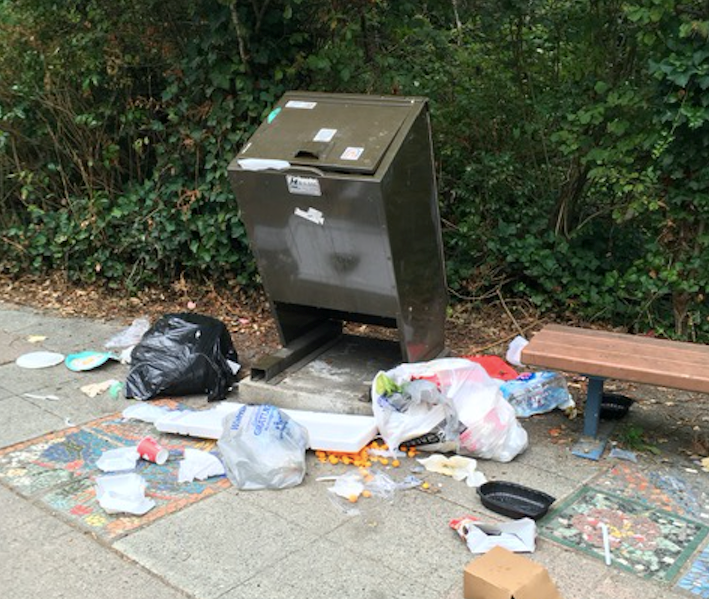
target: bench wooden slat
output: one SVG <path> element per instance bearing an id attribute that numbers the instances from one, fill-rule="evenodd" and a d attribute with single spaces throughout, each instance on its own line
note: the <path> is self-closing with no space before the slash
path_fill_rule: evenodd
<path id="1" fill-rule="evenodd" d="M 644 346 L 651 347 L 662 347 L 668 350 L 683 351 L 687 351 L 698 354 L 703 354 L 709 360 L 709 346 L 705 345 L 686 342 L 662 339 L 638 335 L 633 335 L 625 333 L 619 333 L 590 329 L 584 329 L 568 326 L 552 324 L 545 326 L 534 338 L 540 335 L 551 333 L 555 335 L 569 335 L 574 337 L 595 339 L 602 340 L 608 340 L 613 339 L 621 343 L 626 342 L 640 347 Z"/>
<path id="2" fill-rule="evenodd" d="M 571 355 L 567 346 L 559 345 L 545 345 L 539 349 L 539 354 L 534 348 L 526 347 L 521 356 L 524 364 L 594 376 L 644 383 L 693 391 L 709 393 L 709 378 L 697 376 L 696 372 L 686 369 L 686 364 L 669 361 L 660 370 L 652 365 L 641 362 L 630 363 L 626 360 L 622 362 L 626 355 L 607 352 L 603 353 L 592 349 L 575 349 Z"/>
<path id="3" fill-rule="evenodd" d="M 524 364 L 606 378 L 625 380 L 665 387 L 671 387 L 691 391 L 709 393 L 709 369 L 698 372 L 697 365 L 676 360 L 670 352 L 661 360 L 649 361 L 640 356 L 630 354 L 625 351 L 600 350 L 592 347 L 577 346 L 571 347 L 565 343 L 553 343 L 548 340 L 536 344 L 535 339 L 522 351 L 522 360 Z"/>
<path id="4" fill-rule="evenodd" d="M 625 356 L 629 359 L 636 358 L 655 363 L 655 367 L 664 370 L 668 369 L 662 364 L 668 360 L 695 366 L 694 369 L 709 366 L 709 347 L 685 343 L 678 346 L 678 342 L 668 342 L 656 339 L 613 334 L 606 338 L 598 335 L 589 336 L 572 330 L 556 331 L 548 331 L 544 329 L 533 337 L 532 343 L 537 353 L 542 353 L 542 349 L 546 344 L 563 345 L 567 347 L 569 353 L 573 354 L 577 349 L 582 347 L 592 349 L 601 352 L 611 352 Z"/>

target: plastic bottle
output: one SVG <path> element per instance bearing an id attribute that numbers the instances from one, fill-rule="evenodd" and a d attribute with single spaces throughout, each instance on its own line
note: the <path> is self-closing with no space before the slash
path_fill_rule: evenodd
<path id="1" fill-rule="evenodd" d="M 501 391 L 506 400 L 513 406 L 518 417 L 526 417 L 551 411 L 556 408 L 565 409 L 575 406 L 575 404 L 568 390 L 566 379 L 558 373 L 546 372 L 524 373 L 517 378 L 506 382 L 501 386 Z"/>

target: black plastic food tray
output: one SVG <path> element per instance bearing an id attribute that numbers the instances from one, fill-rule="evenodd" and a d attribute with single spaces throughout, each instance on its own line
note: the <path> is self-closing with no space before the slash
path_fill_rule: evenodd
<path id="1" fill-rule="evenodd" d="M 626 416 L 634 400 L 626 396 L 617 394 L 603 394 L 600 409 L 600 418 L 606 420 L 616 420 Z"/>
<path id="2" fill-rule="evenodd" d="M 555 500 L 555 498 L 545 493 L 515 483 L 499 481 L 485 483 L 478 488 L 478 493 L 484 506 L 493 511 L 512 518 L 519 518 L 528 517 L 536 520 L 545 515 Z"/>

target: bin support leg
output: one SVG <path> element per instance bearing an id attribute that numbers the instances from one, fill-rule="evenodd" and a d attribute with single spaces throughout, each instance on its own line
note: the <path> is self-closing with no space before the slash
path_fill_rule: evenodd
<path id="1" fill-rule="evenodd" d="M 311 359 L 323 352 L 342 335 L 342 322 L 324 321 L 318 326 L 292 341 L 286 346 L 272 354 L 259 358 L 253 365 L 251 371 L 251 380 L 260 380 L 267 382 L 288 368 L 305 359 Z"/>
<path id="2" fill-rule="evenodd" d="M 589 377 L 587 396 L 585 407 L 585 411 L 584 428 L 583 432 L 585 436 L 597 438 L 600 416 L 600 410 L 603 392 L 604 379 L 599 377 Z"/>

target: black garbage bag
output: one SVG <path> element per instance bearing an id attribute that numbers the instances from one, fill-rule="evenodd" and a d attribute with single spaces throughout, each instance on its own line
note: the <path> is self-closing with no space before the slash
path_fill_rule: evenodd
<path id="1" fill-rule="evenodd" d="M 208 401 L 222 400 L 235 381 L 238 368 L 238 357 L 225 325 L 215 318 L 191 313 L 164 315 L 145 334 L 132 353 L 130 370 L 126 382 L 126 397 L 146 400 L 161 395 L 172 395 L 176 396 L 207 393 Z"/>

